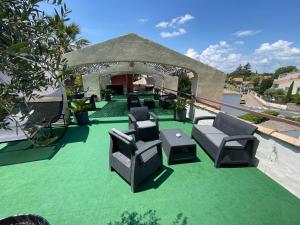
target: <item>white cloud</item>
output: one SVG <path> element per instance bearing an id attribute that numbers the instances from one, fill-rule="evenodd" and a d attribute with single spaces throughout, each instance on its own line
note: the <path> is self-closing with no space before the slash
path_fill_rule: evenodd
<path id="1" fill-rule="evenodd" d="M 182 24 L 183 24 L 190 20 L 192 20 L 195 18 L 193 16 L 189 14 L 185 14 L 184 16 L 181 16 L 177 18 L 177 21 L 175 18 L 175 23 Z"/>
<path id="2" fill-rule="evenodd" d="M 192 15 L 188 13 L 182 16 L 176 17 L 172 19 L 170 20 L 172 21 L 166 22 L 168 21 L 163 21 L 157 24 L 156 27 L 159 28 L 165 29 L 166 28 L 177 28 L 182 25 L 189 21 L 194 19 L 194 15 L 193 17 Z"/>
<path id="3" fill-rule="evenodd" d="M 189 48 L 185 54 L 185 55 L 194 59 L 199 59 L 200 58 L 200 54 L 195 50 L 193 48 Z"/>
<path id="4" fill-rule="evenodd" d="M 188 14 L 186 14 L 182 16 L 176 17 L 172 19 L 168 23 L 167 21 L 163 21 L 157 24 L 156 27 L 156 28 L 165 29 L 169 28 L 169 31 L 164 31 L 160 33 L 160 36 L 163 38 L 169 38 L 179 36 L 187 33 L 187 32 L 184 28 L 180 27 L 185 24 L 187 22 L 194 19 L 194 17 L 190 14 L 186 13 Z"/>
<path id="5" fill-rule="evenodd" d="M 137 22 L 143 23 L 148 22 L 148 19 L 146 18 L 141 18 L 137 20 L 139 21 Z"/>
<path id="6" fill-rule="evenodd" d="M 182 28 L 179 29 L 175 31 L 169 32 L 161 32 L 160 35 L 162 38 L 167 38 L 174 37 L 182 35 L 186 33 L 186 30 Z"/>
<path id="7" fill-rule="evenodd" d="M 221 41 L 218 43 L 213 45 L 209 45 L 206 49 L 199 53 L 193 49 L 188 49 L 186 53 L 186 55 L 195 59 L 224 71 L 231 70 L 229 69 L 234 68 L 239 65 L 240 62 L 242 57 L 241 54 L 236 53 L 232 52 L 235 50 L 225 41 Z"/>
<path id="8" fill-rule="evenodd" d="M 197 52 L 195 49 L 189 48 L 186 53 L 186 55 L 207 64 L 217 68 L 226 72 L 230 72 L 234 70 L 238 65 L 243 64 L 249 62 L 254 70 L 258 70 L 260 72 L 272 72 L 279 67 L 284 66 L 291 65 L 300 66 L 300 48 L 295 47 L 292 42 L 281 40 L 279 40 L 273 43 L 264 43 L 262 44 L 250 54 L 242 54 L 233 46 L 224 41 L 220 41 L 219 43 L 209 46 L 201 52 Z"/>
<path id="9" fill-rule="evenodd" d="M 244 45 L 246 43 L 243 41 L 235 41 L 235 44 L 238 45 Z"/>
<path id="10" fill-rule="evenodd" d="M 255 51 L 256 54 L 267 55 L 272 55 L 272 57 L 282 60 L 288 59 L 296 57 L 296 58 L 300 57 L 300 49 L 292 46 L 294 42 L 290 42 L 282 40 L 279 40 L 271 44 L 269 43 L 264 43 L 257 49 Z"/>
<path id="11" fill-rule="evenodd" d="M 276 69 L 276 67 L 283 66 L 292 65 L 299 66 L 300 64 L 300 48 L 295 47 L 293 42 L 291 42 L 283 40 L 278 40 L 278 41 L 271 43 L 264 43 L 260 45 L 257 49 L 256 48 L 253 55 L 254 61 L 254 63 L 258 63 L 261 67 L 268 68 L 272 70 Z"/>
<path id="12" fill-rule="evenodd" d="M 169 23 L 164 21 L 161 22 L 155 26 L 158 28 L 167 28 Z"/>
<path id="13" fill-rule="evenodd" d="M 209 45 L 206 49 L 199 53 L 195 50 L 191 48 L 187 50 L 186 55 L 195 59 L 224 71 L 229 70 L 239 64 L 240 58 L 241 60 L 241 55 L 233 52 L 233 48 L 225 41 L 221 41 L 218 43 L 213 45 Z"/>
<path id="14" fill-rule="evenodd" d="M 238 31 L 232 34 L 235 36 L 239 37 L 252 36 L 257 34 L 261 32 L 261 30 L 242 30 Z"/>

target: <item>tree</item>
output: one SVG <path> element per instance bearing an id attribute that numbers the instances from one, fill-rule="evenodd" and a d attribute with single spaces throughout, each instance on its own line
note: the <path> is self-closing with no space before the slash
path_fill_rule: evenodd
<path id="1" fill-rule="evenodd" d="M 285 102 L 287 103 L 291 101 L 292 96 L 292 92 L 294 84 L 294 80 L 289 87 L 289 88 L 286 95 Z"/>
<path id="2" fill-rule="evenodd" d="M 272 86 L 273 82 L 273 80 L 271 79 L 265 79 L 264 81 L 263 79 L 259 88 L 259 94 L 264 94 L 264 92 Z"/>
<path id="3" fill-rule="evenodd" d="M 191 82 L 189 78 L 186 73 L 182 73 L 179 75 L 178 84 L 178 92 L 180 93 L 184 93 L 191 94 Z"/>
<path id="4" fill-rule="evenodd" d="M 35 96 L 35 91 L 40 91 L 44 88 L 51 86 L 55 87 L 60 82 L 64 80 L 67 74 L 67 70 L 66 60 L 62 56 L 65 51 L 66 43 L 70 43 L 69 40 L 71 32 L 66 35 L 58 35 L 66 31 L 61 31 L 57 25 L 64 21 L 68 21 L 67 17 L 70 12 L 65 5 L 61 3 L 61 0 L 53 0 L 51 4 L 60 7 L 60 10 L 56 10 L 53 16 L 48 15 L 39 9 L 39 4 L 43 0 L 1 0 L 0 3 L 0 72 L 5 74 L 10 80 L 0 86 L 0 108 L 10 114 L 14 108 L 16 108 L 17 101 L 11 94 L 21 95 L 25 98 L 29 99 Z"/>
<path id="5" fill-rule="evenodd" d="M 273 76 L 273 79 L 277 79 L 279 75 L 284 74 L 282 73 L 287 73 L 295 71 L 297 71 L 297 67 L 295 66 L 289 66 L 285 67 L 281 67 L 276 70 Z"/>
<path id="6" fill-rule="evenodd" d="M 62 48 L 65 53 L 68 52 L 78 49 L 79 49 L 90 44 L 90 42 L 86 39 L 82 38 L 78 38 L 81 32 L 80 33 L 80 28 L 77 24 L 73 23 L 67 25 L 64 19 L 62 18 L 58 19 L 55 17 L 51 17 L 50 22 L 51 26 L 55 27 L 55 33 L 58 38 L 59 42 L 59 44 Z"/>
<path id="7" fill-rule="evenodd" d="M 251 67 L 250 63 L 248 63 L 244 65 L 239 65 L 232 73 L 228 74 L 230 77 L 248 77 L 252 74 Z"/>
<path id="8" fill-rule="evenodd" d="M 246 74 L 250 74 L 251 72 L 251 67 L 250 63 L 246 63 L 248 64 L 245 64 L 243 68 L 246 73 Z"/>
<path id="9" fill-rule="evenodd" d="M 260 78 L 258 77 L 260 76 L 255 75 L 251 77 L 251 81 L 253 82 L 253 86 L 255 87 L 259 85 Z"/>
<path id="10" fill-rule="evenodd" d="M 1 20 L 0 45 L 0 71 L 8 76 L 11 80 L 10 84 L 5 84 L 5 88 L 1 88 L 0 97 L 4 97 L 9 93 L 21 93 L 29 98 L 35 90 L 40 90 L 41 88 L 58 81 L 63 74 L 61 73 L 66 66 L 66 62 L 62 57 L 63 53 L 59 44 L 62 41 L 55 35 L 56 31 L 56 27 L 51 26 L 51 21 L 53 18 L 40 11 L 38 6 L 39 0 L 2 0 L 0 3 L 1 12 L 0 16 Z M 65 5 L 61 7 L 60 14 L 56 11 L 54 18 L 61 20 L 65 20 L 69 12 Z M 51 76 L 45 79 L 45 71 Z"/>
<path id="11" fill-rule="evenodd" d="M 283 96 L 285 95 L 285 91 L 282 89 L 274 88 L 270 88 L 268 89 L 264 92 L 265 96 L 273 98 L 274 97 Z"/>

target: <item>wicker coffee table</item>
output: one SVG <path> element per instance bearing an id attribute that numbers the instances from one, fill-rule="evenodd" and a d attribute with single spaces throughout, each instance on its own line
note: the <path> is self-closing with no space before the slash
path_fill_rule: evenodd
<path id="1" fill-rule="evenodd" d="M 149 108 L 155 108 L 155 101 L 152 99 L 144 99 L 144 106 L 147 106 Z"/>
<path id="2" fill-rule="evenodd" d="M 168 165 L 173 164 L 177 162 L 190 161 L 192 161 L 196 159 L 196 145 L 194 141 L 179 129 L 168 129 L 160 131 L 160 139 L 162 142 L 162 146 L 165 153 L 168 159 Z"/>

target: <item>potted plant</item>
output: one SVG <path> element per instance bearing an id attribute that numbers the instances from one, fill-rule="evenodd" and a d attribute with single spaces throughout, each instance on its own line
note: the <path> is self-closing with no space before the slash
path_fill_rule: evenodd
<path id="1" fill-rule="evenodd" d="M 154 98 L 155 100 L 159 100 L 160 99 L 160 95 L 159 92 L 160 94 L 160 89 L 156 88 L 154 90 Z"/>
<path id="2" fill-rule="evenodd" d="M 72 89 L 70 88 L 66 88 L 66 93 L 67 99 L 72 99 L 74 94 Z"/>
<path id="3" fill-rule="evenodd" d="M 78 99 L 71 101 L 71 107 L 70 107 L 73 113 L 74 117 L 75 120 L 78 125 L 84 125 L 88 124 L 89 121 L 88 112 L 90 106 L 87 104 L 86 104 L 85 100 Z"/>
<path id="4" fill-rule="evenodd" d="M 19 225 L 50 225 L 50 224 L 46 219 L 42 217 L 37 215 L 30 214 L 28 215 L 19 215 L 11 216 L 1 219 L 0 220 L 0 224 L 4 224 Z"/>
<path id="5" fill-rule="evenodd" d="M 191 102 L 188 99 L 184 98 L 178 98 L 175 103 L 174 105 L 175 113 L 175 120 L 181 121 L 185 121 L 186 119 L 186 106 Z"/>
<path id="6" fill-rule="evenodd" d="M 113 93 L 114 92 L 110 89 L 108 88 L 106 89 L 102 89 L 101 91 L 101 95 L 104 96 L 105 101 L 111 101 L 111 96 Z"/>

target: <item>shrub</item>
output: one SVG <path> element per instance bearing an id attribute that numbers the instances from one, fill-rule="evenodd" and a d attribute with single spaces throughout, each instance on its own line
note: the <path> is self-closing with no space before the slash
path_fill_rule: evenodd
<path id="1" fill-rule="evenodd" d="M 262 122 L 263 121 L 263 117 L 249 113 L 239 116 L 239 118 L 246 120 L 255 124 L 258 124 Z"/>
<path id="2" fill-rule="evenodd" d="M 286 100 L 285 98 L 286 103 L 287 103 L 291 102 L 292 98 L 292 92 L 294 84 L 294 81 L 293 81 L 290 86 L 286 95 Z"/>
<path id="3" fill-rule="evenodd" d="M 271 79 L 265 79 L 267 80 L 263 80 L 260 85 L 259 90 L 259 94 L 262 94 L 260 95 L 264 94 L 264 92 L 272 86 L 273 82 L 273 80 Z"/>
<path id="4" fill-rule="evenodd" d="M 66 88 L 66 94 L 68 98 L 72 97 L 73 95 L 73 90 L 70 88 Z"/>
<path id="5" fill-rule="evenodd" d="M 189 78 L 186 73 L 183 73 L 179 75 L 178 80 L 178 90 L 179 94 L 184 96 L 186 94 L 191 94 L 191 82 Z"/>
<path id="6" fill-rule="evenodd" d="M 300 122 L 300 117 L 285 117 L 286 119 L 298 122 Z"/>
<path id="7" fill-rule="evenodd" d="M 267 114 L 273 116 L 278 116 L 279 114 L 279 112 L 271 110 L 266 110 L 262 112 L 265 114 Z"/>
<path id="8" fill-rule="evenodd" d="M 268 89 L 264 92 L 264 94 L 265 96 L 270 97 L 274 97 L 281 96 L 285 95 L 285 91 L 282 89 L 274 88 L 270 88 Z"/>
<path id="9" fill-rule="evenodd" d="M 185 110 L 187 105 L 188 105 L 192 102 L 191 101 L 185 98 L 181 98 L 177 99 L 177 100 L 174 105 L 174 108 L 177 110 Z"/>
<path id="10" fill-rule="evenodd" d="M 89 110 L 90 108 L 90 104 L 86 103 L 86 100 L 84 99 L 76 99 L 72 101 L 71 102 L 70 108 L 73 112 L 77 113 L 78 112 L 85 112 Z"/>
<path id="11" fill-rule="evenodd" d="M 112 95 L 113 94 L 113 90 L 108 88 L 104 89 L 103 90 L 102 88 L 101 93 L 103 96 L 109 95 Z"/>
<path id="12" fill-rule="evenodd" d="M 296 105 L 300 105 L 300 94 L 296 94 L 292 96 L 292 102 L 298 104 Z"/>

